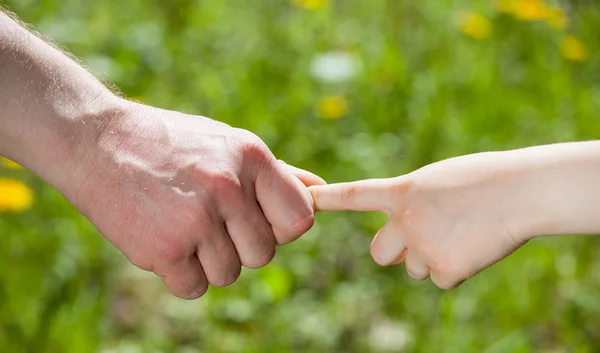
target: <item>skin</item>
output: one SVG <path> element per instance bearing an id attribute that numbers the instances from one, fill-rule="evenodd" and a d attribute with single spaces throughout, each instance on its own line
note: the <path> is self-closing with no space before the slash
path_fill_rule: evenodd
<path id="1" fill-rule="evenodd" d="M 174 295 L 184 298 L 199 298 L 210 285 L 224 286 L 236 281 L 242 266 L 255 269 L 265 265 L 274 257 L 276 245 L 293 241 L 312 227 L 314 219 L 311 196 L 305 186 L 325 183 L 319 177 L 278 161 L 260 139 L 251 133 L 205 117 L 188 115 L 130 102 L 114 94 L 74 60 L 25 29 L 9 16 L 0 12 L 0 154 L 25 166 L 56 188 L 113 244 L 135 265 L 160 276 Z"/>
<path id="2" fill-rule="evenodd" d="M 377 179 L 309 187 L 317 211 L 353 210 L 358 211 L 380 211 L 389 215 L 389 221 L 377 234 L 371 245 L 371 254 L 378 264 L 385 266 L 406 262 L 406 270 L 411 277 L 420 280 L 430 277 L 437 286 L 444 289 L 455 288 L 467 279 L 507 256 L 534 237 L 567 234 L 600 234 L 600 141 L 548 145 L 501 152 L 491 152 L 468 155 L 437 162 L 405 175 L 389 179 Z"/>
<path id="3" fill-rule="evenodd" d="M 95 226 L 137 266 L 160 276 L 175 295 L 188 299 L 200 297 L 210 284 L 221 286 L 234 282 L 243 266 L 256 269 L 268 263 L 274 255 L 276 245 L 293 241 L 313 225 L 314 211 L 352 210 L 385 212 L 391 219 L 377 234 L 370 249 L 376 262 L 384 266 L 405 262 L 409 275 L 420 280 L 430 277 L 440 288 L 452 288 L 509 254 L 533 237 L 564 234 L 600 234 L 600 141 L 550 145 L 510 151 L 469 155 L 438 162 L 400 177 L 327 185 L 319 177 L 276 160 L 258 136 L 204 117 L 188 115 L 134 103 L 115 95 L 72 59 L 30 33 L 5 14 L 0 14 L 0 153 L 29 168 L 64 194 Z"/>

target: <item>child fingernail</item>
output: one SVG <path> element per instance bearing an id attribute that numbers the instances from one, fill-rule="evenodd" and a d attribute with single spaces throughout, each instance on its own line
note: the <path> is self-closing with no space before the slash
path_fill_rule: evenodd
<path id="1" fill-rule="evenodd" d="M 408 249 L 405 248 L 393 262 L 392 264 L 399 264 L 405 261 Z"/>

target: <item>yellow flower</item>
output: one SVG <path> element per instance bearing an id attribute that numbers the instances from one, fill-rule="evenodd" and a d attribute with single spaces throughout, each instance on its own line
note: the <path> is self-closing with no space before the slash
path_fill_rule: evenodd
<path id="1" fill-rule="evenodd" d="M 569 20 L 566 14 L 561 9 L 557 8 L 549 8 L 547 14 L 546 20 L 548 24 L 552 27 L 556 29 L 561 30 L 566 29 L 569 24 Z"/>
<path id="2" fill-rule="evenodd" d="M 3 166 L 4 165 L 6 168 L 11 169 L 19 169 L 23 167 L 10 159 L 4 157 L 0 157 L 0 160 Z"/>
<path id="3" fill-rule="evenodd" d="M 333 120 L 338 119 L 344 116 L 348 113 L 348 106 L 346 98 L 342 96 L 327 96 L 322 99 L 319 103 L 317 109 L 317 113 L 321 118 L 326 119 Z"/>
<path id="4" fill-rule="evenodd" d="M 585 61 L 587 58 L 587 54 L 586 49 L 583 43 L 577 38 L 573 36 L 567 36 L 563 38 L 560 44 L 560 50 L 562 55 L 567 59 L 572 61 L 581 62 Z"/>
<path id="5" fill-rule="evenodd" d="M 544 20 L 553 28 L 561 30 L 566 28 L 570 22 L 564 11 L 559 8 L 547 5 L 543 0 L 496 0 L 496 8 L 498 12 L 509 13 L 522 20 L 531 21 Z"/>
<path id="6" fill-rule="evenodd" d="M 325 7 L 328 4 L 329 0 L 294 0 L 294 4 L 299 7 L 305 9 L 316 9 Z"/>
<path id="7" fill-rule="evenodd" d="M 460 29 L 463 33 L 472 38 L 478 40 L 482 40 L 486 38 L 490 35 L 492 28 L 491 22 L 483 16 L 477 13 L 470 11 L 466 11 L 459 14 L 459 19 Z"/>
<path id="8" fill-rule="evenodd" d="M 516 0 L 497 0 L 496 3 L 496 8 L 498 12 L 505 13 L 512 13 L 514 12 L 515 4 Z"/>
<path id="9" fill-rule="evenodd" d="M 33 192 L 24 184 L 19 181 L 11 179 L 0 178 L 0 211 L 14 211 L 16 212 L 23 211 L 30 207 L 33 201 Z"/>
<path id="10" fill-rule="evenodd" d="M 532 21 L 541 20 L 546 18 L 550 9 L 544 1 L 540 0 L 512 0 L 512 12 L 520 19 L 528 21 Z"/>

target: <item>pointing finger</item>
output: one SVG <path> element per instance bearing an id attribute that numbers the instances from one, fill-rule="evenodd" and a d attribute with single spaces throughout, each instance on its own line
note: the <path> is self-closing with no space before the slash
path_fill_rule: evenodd
<path id="1" fill-rule="evenodd" d="M 352 182 L 308 187 L 313 199 L 315 211 L 338 211 L 342 210 L 365 211 L 382 211 L 386 212 L 391 206 L 392 202 L 393 179 L 371 179 Z"/>

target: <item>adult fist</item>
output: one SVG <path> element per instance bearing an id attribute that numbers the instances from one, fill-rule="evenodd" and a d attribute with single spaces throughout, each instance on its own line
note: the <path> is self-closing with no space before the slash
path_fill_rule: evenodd
<path id="1" fill-rule="evenodd" d="M 300 179 L 307 184 L 323 183 L 321 179 L 307 172 L 298 170 L 276 160 L 265 144 L 253 134 L 204 117 L 186 115 L 129 102 L 120 101 L 109 116 L 87 122 L 97 130 L 96 138 L 81 155 L 81 166 L 65 194 L 111 243 L 121 250 L 132 263 L 145 270 L 152 271 L 162 278 L 172 293 L 182 298 L 197 298 L 205 292 L 209 283 L 216 286 L 225 286 L 235 281 L 240 273 L 240 267 L 257 268 L 264 266 L 274 257 L 276 244 L 284 244 L 294 240 L 311 228 L 314 217 L 310 195 Z"/>

